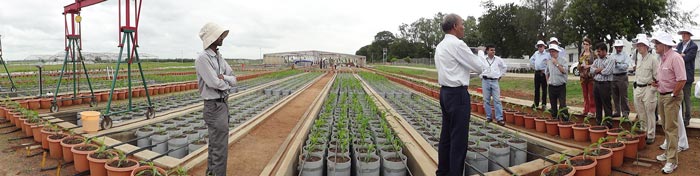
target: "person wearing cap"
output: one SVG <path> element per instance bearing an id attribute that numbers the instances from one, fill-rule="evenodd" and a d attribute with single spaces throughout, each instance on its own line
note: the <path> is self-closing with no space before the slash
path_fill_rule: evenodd
<path id="1" fill-rule="evenodd" d="M 656 128 L 656 117 L 655 115 L 657 103 L 656 89 L 650 85 L 656 80 L 656 75 L 658 72 L 659 61 L 655 54 L 652 54 L 650 49 L 651 45 L 646 36 L 636 38 L 635 44 L 638 54 L 640 55 L 635 69 L 635 79 L 633 85 L 634 106 L 637 112 L 638 119 L 643 122 L 641 128 L 642 130 L 646 131 L 646 144 L 649 145 L 654 143 Z"/>
<path id="2" fill-rule="evenodd" d="M 463 174 L 467 149 L 468 135 L 468 131 L 471 111 L 470 106 L 470 96 L 467 90 L 469 85 L 470 73 L 475 72 L 480 75 L 486 66 L 479 57 L 474 54 L 464 41 L 459 39 L 464 37 L 464 30 L 463 19 L 457 15 L 452 13 L 446 15 L 443 19 L 441 26 L 445 35 L 442 41 L 436 46 L 435 53 L 435 63 L 438 74 L 438 82 L 441 86 L 439 100 L 442 113 L 442 125 L 438 147 L 438 167 L 436 173 L 439 176 L 447 175 L 452 176 L 460 176 Z"/>
<path id="3" fill-rule="evenodd" d="M 594 98 L 593 95 L 593 81 L 594 83 L 593 77 L 590 76 L 589 71 L 591 65 L 594 61 L 595 57 L 591 49 L 592 41 L 588 38 L 584 36 L 582 44 L 583 49 L 581 54 L 579 58 L 579 62 L 578 69 L 580 72 L 579 76 L 583 94 L 584 107 L 583 114 L 587 116 L 591 116 L 595 114 L 596 111 Z"/>
<path id="4" fill-rule="evenodd" d="M 203 116 L 208 129 L 208 137 L 209 141 L 208 148 L 207 168 L 206 175 L 224 176 L 226 173 L 228 150 L 229 116 L 227 101 L 229 89 L 236 84 L 236 79 L 230 66 L 222 57 L 217 48 L 223 44 L 223 40 L 227 35 L 229 31 L 214 23 L 207 23 L 200 29 L 199 36 L 203 43 L 203 50 L 195 61 L 195 66 L 199 88 L 200 95 L 204 101 Z"/>
<path id="5" fill-rule="evenodd" d="M 661 172 L 668 174 L 673 172 L 678 167 L 678 150 L 673 150 L 678 148 L 678 139 L 679 111 L 684 92 L 682 90 L 687 79 L 685 74 L 686 70 L 682 56 L 671 49 L 676 46 L 670 34 L 663 32 L 659 32 L 651 39 L 655 45 L 656 53 L 660 55 L 661 60 L 656 77 L 656 81 L 651 84 L 656 87 L 659 93 L 658 102 L 659 100 L 658 111 L 659 116 L 668 144 L 670 150 L 666 150 L 663 154 L 657 156 L 656 159 L 660 161 L 667 161 Z"/>
<path id="6" fill-rule="evenodd" d="M 507 67 L 504 61 L 499 57 L 495 55 L 496 50 L 494 45 L 486 45 L 485 49 L 487 53 L 486 57 L 484 57 L 484 63 L 487 63 L 486 67 L 480 76 L 481 76 L 483 95 L 483 104 L 487 119 L 487 122 L 492 122 L 493 120 L 494 114 L 492 114 L 492 105 L 495 109 L 495 118 L 498 125 L 504 126 L 506 124 L 503 120 L 503 110 L 502 105 L 500 99 L 500 93 L 499 80 L 504 76 L 507 71 Z"/>
<path id="7" fill-rule="evenodd" d="M 690 30 L 682 30 L 677 33 L 682 36 L 682 43 L 676 47 L 677 51 L 683 58 L 685 65 L 686 74 L 687 80 L 684 86 L 683 91 L 684 95 L 682 103 L 683 105 L 683 111 L 684 127 L 688 127 L 691 116 L 691 109 L 692 105 L 691 96 L 691 87 L 694 82 L 695 66 L 695 61 L 698 47 L 691 39 L 692 34 Z"/>
<path id="8" fill-rule="evenodd" d="M 551 44 L 556 44 L 560 50 L 559 55 L 559 59 L 564 60 L 568 60 L 568 57 L 565 48 L 563 47 L 562 46 L 561 42 L 555 37 L 550 37 L 549 43 L 551 47 Z"/>
<path id="9" fill-rule="evenodd" d="M 537 49 L 532 55 L 530 59 L 530 62 L 533 66 L 535 70 L 534 81 L 535 85 L 534 100 L 533 108 L 539 106 L 540 106 L 540 101 L 542 102 L 541 105 L 543 109 L 546 107 L 547 101 L 547 86 L 546 77 L 544 71 L 546 68 L 546 61 L 551 58 L 549 53 L 545 52 L 546 45 L 543 40 L 539 40 L 535 45 Z"/>
<path id="10" fill-rule="evenodd" d="M 627 91 L 629 82 L 627 72 L 628 67 L 632 64 L 632 62 L 628 54 L 622 51 L 624 44 L 622 40 L 615 40 L 613 46 L 615 50 L 609 57 L 609 58 L 614 60 L 615 66 L 613 72 L 613 81 L 611 85 L 612 89 L 612 96 L 614 108 L 613 117 L 619 117 L 621 116 L 628 117 L 629 112 L 628 97 Z"/>
<path id="11" fill-rule="evenodd" d="M 607 57 L 607 45 L 603 42 L 596 44 L 595 48 L 598 58 L 594 60 L 593 64 L 590 67 L 589 74 L 593 75 L 594 83 L 593 91 L 596 110 L 595 116 L 600 125 L 604 125 L 611 129 L 612 124 L 609 120 L 606 124 L 601 123 L 603 116 L 608 117 L 612 115 L 611 93 L 611 86 L 613 79 L 614 60 Z"/>
<path id="12" fill-rule="evenodd" d="M 559 59 L 559 52 L 561 52 L 560 48 L 554 44 L 550 44 L 548 50 L 550 54 L 551 59 L 546 61 L 547 66 L 545 72 L 549 89 L 550 103 L 551 105 L 550 112 L 554 118 L 563 120 L 568 122 L 568 111 L 564 111 L 562 114 L 558 113 L 560 109 L 566 108 L 566 84 L 568 76 L 568 72 L 565 66 L 569 63 L 564 59 Z"/>

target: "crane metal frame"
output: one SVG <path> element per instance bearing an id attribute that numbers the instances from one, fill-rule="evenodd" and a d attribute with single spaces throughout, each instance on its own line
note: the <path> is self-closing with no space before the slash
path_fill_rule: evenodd
<path id="1" fill-rule="evenodd" d="M 90 90 L 90 95 L 88 96 L 91 100 L 89 104 L 91 107 L 96 106 L 97 103 L 91 83 L 88 72 L 86 68 L 82 54 L 81 21 L 80 12 L 81 8 L 93 5 L 104 1 L 106 0 L 76 0 L 74 3 L 64 7 L 64 12 L 62 13 L 64 17 L 64 34 L 65 32 L 64 45 L 65 55 L 63 64 L 51 104 L 50 111 L 55 112 L 59 111 L 58 101 L 71 100 L 71 101 L 80 98 L 86 98 L 78 94 L 78 83 L 79 81 L 77 77 L 78 74 L 76 64 L 79 62 L 82 67 L 84 73 Z M 66 69 L 66 68 L 70 63 L 71 65 L 73 80 L 73 93 L 71 98 L 59 98 L 59 92 Z"/>

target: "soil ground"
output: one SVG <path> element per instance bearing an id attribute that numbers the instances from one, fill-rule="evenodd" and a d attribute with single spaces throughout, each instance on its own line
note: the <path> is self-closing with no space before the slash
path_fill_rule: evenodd
<path id="1" fill-rule="evenodd" d="M 258 125 L 248 134 L 233 144 L 229 146 L 228 160 L 227 165 L 227 175 L 259 175 L 267 164 L 276 153 L 280 146 L 284 141 L 317 96 L 332 77 L 329 73 L 299 95 L 284 106 L 272 114 L 264 121 Z M 204 175 L 207 167 L 205 162 L 190 170 L 190 173 L 196 175 Z"/>

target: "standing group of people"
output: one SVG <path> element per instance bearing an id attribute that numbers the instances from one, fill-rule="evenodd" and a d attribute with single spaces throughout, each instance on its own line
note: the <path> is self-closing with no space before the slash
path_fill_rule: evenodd
<path id="1" fill-rule="evenodd" d="M 677 166 L 677 152 L 689 149 L 684 127 L 679 128 L 679 124 L 689 125 L 691 104 L 690 97 L 690 89 L 694 80 L 694 68 L 695 58 L 698 48 L 689 38 L 693 35 L 690 31 L 684 30 L 678 32 L 683 38 L 682 43 L 676 44 L 670 34 L 662 32 L 657 34 L 650 39 L 644 34 L 638 35 L 634 42 L 635 53 L 631 56 L 623 51 L 624 43 L 620 40 L 616 40 L 613 45 L 614 51 L 608 55 L 608 46 L 604 43 L 599 43 L 594 46 L 595 56 L 591 47 L 591 39 L 584 38 L 582 43 L 583 49 L 579 58 L 580 81 L 584 99 L 584 115 L 595 116 L 598 122 L 602 121 L 604 117 L 628 117 L 630 113 L 628 94 L 628 69 L 632 69 L 636 75 L 633 84 L 633 100 L 637 113 L 637 120 L 641 121 L 642 129 L 646 131 L 648 145 L 654 144 L 657 113 L 659 124 L 663 127 L 666 139 L 660 148 L 666 150 L 664 154 L 657 156 L 657 160 L 668 162 L 661 170 L 665 173 L 671 173 Z M 539 40 L 536 45 L 538 49 L 532 56 L 530 60 L 535 69 L 535 97 L 533 106 L 545 108 L 547 91 L 549 89 L 552 114 L 556 113 L 558 108 L 565 107 L 565 103 L 560 102 L 557 108 L 557 99 L 566 100 L 556 96 L 562 94 L 565 98 L 566 93 L 561 94 L 557 86 L 561 84 L 560 80 L 552 79 L 552 71 L 566 74 L 566 70 L 554 67 L 564 59 L 557 59 L 558 41 L 552 36 L 549 47 L 550 55 L 544 53 L 545 43 Z M 612 128 L 612 123 L 608 120 L 604 125 Z M 558 113 L 555 117 L 560 117 Z"/>
<path id="2" fill-rule="evenodd" d="M 633 85 L 633 101 L 642 130 L 646 131 L 648 146 L 654 143 L 657 120 L 663 128 L 666 138 L 660 148 L 666 151 L 656 159 L 667 162 L 662 169 L 662 173 L 671 173 L 678 167 L 678 152 L 688 149 L 687 138 L 683 127 L 678 128 L 680 124 L 688 125 L 690 118 L 690 88 L 694 80 L 694 62 L 698 46 L 690 40 L 691 31 L 680 31 L 684 41 L 676 45 L 670 34 L 662 32 L 656 34 L 650 39 L 644 34 L 637 35 L 633 43 L 635 54 L 629 55 L 623 51 L 624 45 L 620 39 L 613 43 L 614 52 L 608 54 L 608 45 L 602 42 L 593 46 L 590 39 L 584 37 L 582 45 L 583 49 L 579 58 L 580 77 L 584 100 L 584 115 L 595 116 L 599 123 L 603 117 L 628 117 L 630 113 L 628 102 L 629 69 L 634 70 L 636 75 Z M 442 112 L 442 128 L 438 150 L 438 169 L 435 175 L 462 175 L 467 147 L 470 112 L 470 98 L 468 90 L 470 73 L 477 73 L 482 81 L 482 87 L 487 121 L 492 122 L 494 117 L 499 125 L 503 125 L 502 108 L 498 83 L 506 71 L 506 66 L 502 59 L 495 56 L 496 48 L 492 45 L 486 46 L 486 56 L 481 57 L 473 53 L 465 43 L 460 39 L 464 37 L 463 19 L 455 14 L 448 14 L 443 18 L 442 30 L 446 33 L 444 39 L 437 45 L 434 56 L 438 75 L 438 82 L 441 86 L 439 99 Z M 568 120 L 568 112 L 559 113 L 566 105 L 566 85 L 568 78 L 568 61 L 566 52 L 557 38 L 551 37 L 548 44 L 540 40 L 535 45 L 537 49 L 530 59 L 531 63 L 534 67 L 535 97 L 533 107 L 546 108 L 548 94 L 553 117 Z M 491 106 L 496 109 L 492 115 Z M 611 127 L 610 123 L 602 124 Z"/>

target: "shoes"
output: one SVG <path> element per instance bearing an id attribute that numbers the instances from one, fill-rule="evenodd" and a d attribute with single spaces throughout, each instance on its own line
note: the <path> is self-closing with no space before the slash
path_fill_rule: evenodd
<path id="1" fill-rule="evenodd" d="M 613 112 L 612 117 L 621 117 L 620 113 L 614 113 Z"/>
<path id="2" fill-rule="evenodd" d="M 485 122 L 490 123 L 494 120 L 492 119 L 486 119 L 488 120 Z"/>
<path id="3" fill-rule="evenodd" d="M 501 126 L 505 126 L 505 122 L 502 120 L 498 121 L 497 124 Z"/>
<path id="4" fill-rule="evenodd" d="M 541 107 L 541 109 L 546 109 L 546 104 L 542 104 Z"/>
<path id="5" fill-rule="evenodd" d="M 660 149 L 665 150 L 669 147 L 668 146 L 664 144 L 663 144 L 659 146 Z M 688 150 L 690 148 L 687 148 L 679 147 L 678 151 L 680 152 Z M 648 141 L 647 142 L 648 144 Z"/>
<path id="6" fill-rule="evenodd" d="M 665 154 L 666 153 L 662 153 L 661 155 L 656 156 L 656 159 L 659 161 L 666 161 L 667 159 L 667 158 Z"/>
<path id="7" fill-rule="evenodd" d="M 654 143 L 654 140 L 653 139 L 649 140 L 647 137 L 646 144 L 646 145 L 650 145 Z"/>
<path id="8" fill-rule="evenodd" d="M 665 174 L 669 174 L 673 172 L 677 167 L 677 164 L 667 163 L 669 162 L 667 162 L 662 169 L 662 172 Z"/>

